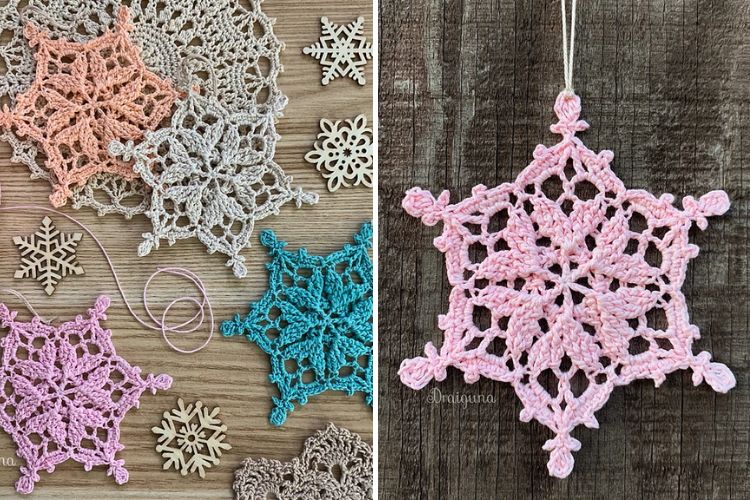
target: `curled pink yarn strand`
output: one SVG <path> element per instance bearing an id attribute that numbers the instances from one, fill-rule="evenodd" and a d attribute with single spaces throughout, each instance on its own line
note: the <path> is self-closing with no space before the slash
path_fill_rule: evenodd
<path id="1" fill-rule="evenodd" d="M 14 205 L 6 207 L 0 207 L 0 212 L 7 212 L 23 210 L 37 210 L 61 216 L 74 223 L 86 232 L 94 241 L 102 253 L 109 267 L 119 292 L 131 316 L 140 324 L 146 328 L 156 331 L 161 331 L 162 337 L 170 348 L 179 353 L 188 354 L 197 352 L 206 347 L 212 338 L 215 328 L 215 322 L 212 307 L 205 286 L 200 278 L 190 270 L 178 267 L 159 268 L 147 279 L 143 291 L 143 304 L 145 311 L 152 323 L 143 320 L 136 314 L 126 296 L 112 260 L 101 242 L 87 226 L 73 217 L 52 208 L 33 205 Z M 163 273 L 185 278 L 194 284 L 200 295 L 201 299 L 190 296 L 182 296 L 171 301 L 163 310 L 159 319 L 154 314 L 149 306 L 147 297 L 150 284 L 156 277 Z M 204 325 L 207 317 L 210 322 L 209 335 L 202 344 L 192 349 L 183 349 L 175 345 L 169 338 L 169 334 L 189 334 L 195 332 Z M 199 309 L 191 318 L 178 324 L 172 325 L 167 324 L 167 316 L 170 310 L 179 303 L 193 303 Z M 2 200 L 2 191 L 0 186 L 0 205 Z"/>

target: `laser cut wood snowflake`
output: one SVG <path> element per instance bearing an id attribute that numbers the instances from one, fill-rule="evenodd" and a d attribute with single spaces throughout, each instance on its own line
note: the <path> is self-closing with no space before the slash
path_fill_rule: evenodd
<path id="1" fill-rule="evenodd" d="M 154 129 L 169 113 L 177 94 L 168 81 L 161 79 L 146 68 L 140 57 L 140 50 L 130 40 L 127 32 L 133 28 L 128 22 L 128 11 L 123 6 L 118 13 L 118 22 L 113 30 L 107 30 L 101 37 L 82 43 L 50 39 L 48 34 L 39 30 L 32 24 L 26 25 L 24 33 L 35 49 L 36 74 L 30 88 L 16 97 L 16 104 L 12 110 L 4 109 L 0 116 L 0 127 L 23 139 L 30 139 L 40 146 L 46 156 L 45 167 L 52 173 L 49 177 L 54 189 L 49 201 L 56 207 L 63 206 L 71 195 L 71 186 L 84 184 L 91 176 L 102 173 L 115 174 L 127 179 L 137 178 L 130 165 L 107 154 L 107 145 L 114 140 L 140 140 L 144 131 Z"/>
<path id="2" fill-rule="evenodd" d="M 367 126 L 367 117 L 362 114 L 351 120 L 332 122 L 326 119 L 319 121 L 321 130 L 314 145 L 314 149 L 306 154 L 305 160 L 316 165 L 317 171 L 324 169 L 323 176 L 327 181 L 328 190 L 333 192 L 342 187 L 348 187 L 361 185 L 372 187 L 373 164 L 372 129 Z"/>
<path id="3" fill-rule="evenodd" d="M 595 412 L 605 404 L 614 388 L 642 378 L 652 379 L 658 387 L 672 371 L 691 368 L 695 386 L 705 380 L 717 392 L 726 392 L 736 385 L 735 377 L 724 364 L 712 362 L 710 352 L 692 353 L 692 342 L 700 336 L 697 327 L 690 324 L 685 298 L 681 291 L 688 262 L 698 254 L 698 248 L 687 240 L 691 225 L 706 229 L 706 217 L 723 214 L 730 206 L 725 192 L 715 190 L 698 199 L 684 197 L 681 209 L 674 207 L 674 197 L 667 193 L 657 198 L 645 191 L 627 189 L 611 170 L 612 151 L 590 152 L 575 134 L 589 127 L 580 117 L 580 100 L 574 93 L 562 92 L 554 107 L 560 122 L 550 128 L 564 139 L 553 147 L 536 146 L 532 163 L 513 182 L 490 188 L 475 186 L 471 197 L 451 206 L 447 190 L 437 198 L 418 188 L 409 191 L 402 206 L 429 226 L 443 221 L 443 234 L 434 240 L 436 248 L 445 253 L 448 278 L 452 286 L 448 313 L 438 319 L 445 338 L 440 350 L 428 342 L 424 357 L 404 360 L 399 371 L 402 382 L 415 390 L 424 387 L 431 379 L 444 380 L 449 365 L 463 371 L 466 383 L 475 383 L 481 376 L 512 384 L 524 407 L 519 417 L 525 422 L 535 419 L 556 434 L 543 447 L 550 452 L 548 467 L 551 476 L 566 477 L 574 467 L 573 451 L 579 451 L 581 443 L 570 434 L 579 425 L 598 428 Z"/>
<path id="4" fill-rule="evenodd" d="M 0 326 L 9 331 L 0 341 L 2 352 L 2 366 L 0 372 L 0 424 L 17 445 L 17 455 L 26 462 L 20 469 L 21 476 L 16 483 L 17 492 L 31 494 L 42 470 L 52 473 L 57 465 L 69 459 L 82 463 L 86 472 L 99 465 L 108 465 L 107 475 L 113 476 L 118 485 L 128 482 L 128 473 L 123 461 L 115 456 L 124 446 L 119 442 L 121 422 L 130 409 L 139 406 L 139 400 L 144 391 L 168 390 L 173 380 L 167 375 L 142 375 L 140 367 L 132 366 L 115 352 L 110 331 L 100 325 L 111 302 L 107 296 L 101 296 L 87 313 L 56 327 L 45 324 L 36 316 L 29 322 L 15 321 L 17 313 L 0 304 Z"/>
<path id="5" fill-rule="evenodd" d="M 200 401 L 185 406 L 183 399 L 178 399 L 178 407 L 170 412 L 164 412 L 161 426 L 152 427 L 152 432 L 158 436 L 156 450 L 166 461 L 163 466 L 164 471 L 173 467 L 184 476 L 197 471 L 200 477 L 205 479 L 205 469 L 219 464 L 222 452 L 231 449 L 231 445 L 225 442 L 226 427 L 217 416 L 221 410 L 218 406 L 210 410 Z"/>
<path id="6" fill-rule="evenodd" d="M 12 239 L 21 253 L 21 261 L 20 268 L 14 273 L 14 278 L 19 279 L 30 277 L 40 282 L 49 296 L 53 294 L 59 281 L 69 275 L 84 275 L 84 268 L 77 262 L 76 253 L 77 246 L 82 238 L 82 233 L 63 233 L 59 231 L 49 217 L 45 217 L 42 221 L 40 229 L 32 235 L 25 237 L 17 236 Z"/>
<path id="7" fill-rule="evenodd" d="M 135 160 L 134 169 L 152 190 L 149 209 L 145 212 L 152 222 L 153 232 L 144 234 L 144 241 L 139 247 L 138 254 L 143 257 L 159 247 L 160 240 L 167 240 L 170 245 L 181 239 L 196 237 L 207 247 L 209 253 L 219 252 L 228 256 L 227 266 L 240 278 L 246 275 L 245 258 L 239 253 L 249 246 L 255 221 L 277 214 L 282 205 L 293 200 L 299 209 L 303 203 L 315 204 L 318 199 L 317 194 L 304 192 L 299 188 L 292 188 L 292 181 L 272 159 L 274 146 L 264 140 L 270 118 L 262 115 L 229 112 L 213 98 L 193 92 L 184 100 L 179 101 L 169 127 L 147 133 L 142 144 L 113 142 L 110 146 L 111 154 Z"/>
<path id="8" fill-rule="evenodd" d="M 323 67 L 322 85 L 326 85 L 337 77 L 350 77 L 360 85 L 365 85 L 366 81 L 364 70 L 368 60 L 372 58 L 373 54 L 372 46 L 364 36 L 364 17 L 358 17 L 356 21 L 346 25 L 338 25 L 333 23 L 326 17 L 321 17 L 322 34 L 318 42 L 309 47 L 303 49 L 304 54 L 310 55 L 318 60 Z"/>

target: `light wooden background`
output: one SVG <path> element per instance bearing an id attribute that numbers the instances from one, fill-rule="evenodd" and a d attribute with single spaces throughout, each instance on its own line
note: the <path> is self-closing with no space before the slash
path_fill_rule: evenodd
<path id="1" fill-rule="evenodd" d="M 84 236 L 77 255 L 87 274 L 62 281 L 53 297 L 47 297 L 35 281 L 12 280 L 19 256 L 10 238 L 32 233 L 45 215 L 41 213 L 0 213 L 0 287 L 12 287 L 23 292 L 42 315 L 64 318 L 87 311 L 99 294 L 108 294 L 113 298 L 106 327 L 112 330 L 117 353 L 147 372 L 170 374 L 175 379 L 171 390 L 141 397 L 141 409 L 133 409 L 123 420 L 121 441 L 126 448 L 119 454 L 131 474 L 128 484 L 118 487 L 102 465 L 87 473 L 73 460 L 58 466 L 54 474 L 43 472 L 32 496 L 39 498 L 230 498 L 234 470 L 247 455 L 288 460 L 299 454 L 305 439 L 330 421 L 360 434 L 372 444 L 372 412 L 359 393 L 351 398 L 342 393 L 328 393 L 312 398 L 307 406 L 297 409 L 282 428 L 271 427 L 267 419 L 275 389 L 267 380 L 269 366 L 266 354 L 242 338 L 224 338 L 217 332 L 206 350 L 188 356 L 171 351 L 158 333 L 141 328 L 128 314 L 103 258 L 91 238 Z M 209 255 L 196 240 L 181 241 L 171 248 L 166 245 L 145 258 L 135 256 L 141 233 L 150 229 L 150 222 L 140 215 L 129 222 L 117 216 L 98 217 L 88 210 L 63 210 L 88 225 L 106 246 L 123 281 L 129 299 L 143 316 L 140 297 L 144 281 L 159 266 L 181 265 L 197 273 L 207 285 L 217 324 L 238 312 L 246 313 L 248 302 L 260 298 L 266 288 L 266 253 L 257 240 L 258 231 L 270 227 L 294 249 L 303 246 L 316 253 L 329 253 L 349 241 L 362 222 L 372 219 L 372 191 L 364 188 L 342 189 L 333 194 L 327 192 L 323 177 L 302 158 L 315 140 L 320 118 L 345 119 L 363 113 L 372 118 L 372 62 L 367 65 L 368 86 L 360 87 L 350 80 L 338 79 L 323 88 L 319 63 L 301 52 L 304 46 L 314 43 L 320 35 L 320 16 L 327 16 L 335 23 L 349 23 L 361 14 L 366 20 L 366 35 L 372 37 L 372 4 L 367 0 L 329 0 L 311 3 L 293 0 L 268 0 L 263 3 L 264 12 L 277 19 L 276 34 L 287 44 L 281 60 L 286 68 L 279 82 L 290 101 L 278 128 L 282 136 L 275 159 L 303 188 L 321 193 L 320 204 L 299 210 L 288 204 L 279 216 L 258 222 L 252 247 L 243 253 L 248 258 L 249 278 L 236 280 L 220 254 Z M 194 474 L 184 478 L 172 470 L 162 471 L 162 458 L 154 451 L 155 439 L 149 428 L 160 423 L 162 412 L 175 406 L 178 396 L 189 402 L 199 399 L 209 406 L 219 406 L 231 447 L 219 466 L 208 470 L 204 481 Z M 0 149 L 0 181 L 3 207 L 26 202 L 48 207 L 49 186 L 43 181 L 30 181 L 25 167 L 10 164 L 7 144 Z M 166 277 L 155 282 L 151 289 L 154 307 L 192 291 L 183 281 Z M 0 459 L 0 498 L 14 497 L 17 467 L 4 466 Z M 0 432 L 0 458 L 17 460 L 14 444 L 8 436 Z M 200 344 L 207 331 L 174 341 L 186 348 Z M 59 229 L 69 232 L 78 228 L 61 217 L 52 216 Z M 2 297 L 13 308 L 23 308 L 15 298 Z"/>
<path id="2" fill-rule="evenodd" d="M 639 381 L 615 390 L 597 416 L 601 429 L 577 428 L 573 435 L 583 443 L 572 474 L 564 481 L 549 477 L 546 465 L 549 454 L 541 448 L 552 433 L 540 424 L 519 422 L 521 406 L 510 385 L 485 379 L 468 386 L 458 370 L 449 369 L 447 379 L 415 392 L 400 383 L 397 373 L 401 360 L 422 355 L 425 342 L 443 343 L 436 316 L 446 312 L 450 287 L 445 275 L 444 256 L 431 244 L 442 228 L 425 226 L 400 208 L 405 190 L 417 185 L 436 193 L 450 188 L 452 202 L 466 198 L 477 183 L 493 186 L 513 179 L 530 161 L 535 144 L 554 144 L 560 138 L 550 133 L 554 101 L 563 84 L 560 0 L 382 0 L 380 4 L 380 195 L 379 440 L 380 498 L 499 499 L 708 499 L 750 499 L 750 351 L 748 293 L 750 289 L 750 177 L 746 171 L 750 149 L 750 3 L 746 0 L 579 0 L 574 79 L 590 129 L 579 136 L 592 150 L 611 149 L 615 155 L 612 168 L 629 188 L 644 188 L 656 194 L 700 195 L 712 189 L 726 189 L 733 206 L 725 216 L 712 218 L 706 231 L 691 230 L 691 241 L 700 247 L 700 255 L 690 263 L 683 288 L 692 322 L 702 331 L 694 351 L 707 350 L 734 372 L 738 385 L 726 395 L 716 394 L 705 384 L 694 388 L 689 370 L 671 374 L 658 389 L 651 381 Z M 444 395 L 493 396 L 497 404 L 429 404 L 430 391 L 437 386 Z"/>

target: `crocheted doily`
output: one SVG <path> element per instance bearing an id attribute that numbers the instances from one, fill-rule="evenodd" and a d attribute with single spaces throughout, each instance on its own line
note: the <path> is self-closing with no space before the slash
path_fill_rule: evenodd
<path id="1" fill-rule="evenodd" d="M 0 76 L 0 97 L 5 98 L 13 103 L 16 95 L 27 88 L 32 83 L 35 67 L 31 49 L 24 36 L 20 13 L 18 7 L 24 0 L 8 0 L 0 9 L 0 25 L 3 35 L 0 41 L 0 62 L 2 70 Z"/>
<path id="2" fill-rule="evenodd" d="M 27 24 L 23 32 L 36 52 L 37 71 L 30 88 L 16 97 L 16 104 L 11 112 L 6 106 L 0 116 L 0 125 L 6 131 L 11 130 L 20 138 L 29 138 L 42 148 L 46 156 L 45 166 L 51 173 L 50 180 L 54 188 L 50 200 L 55 207 L 63 206 L 71 194 L 70 186 L 84 184 L 92 175 L 107 172 L 131 179 L 136 176 L 129 165 L 106 154 L 107 145 L 114 139 L 139 140 L 145 130 L 154 129 L 169 113 L 177 94 L 168 83 L 146 69 L 139 56 L 139 49 L 131 43 L 127 33 L 130 28 L 127 9 L 123 8 L 118 11 L 118 22 L 113 30 L 106 31 L 102 36 L 88 42 L 80 43 L 52 39 L 32 24 Z"/>
<path id="3" fill-rule="evenodd" d="M 324 257 L 311 255 L 303 247 L 294 253 L 284 250 L 286 243 L 278 240 L 271 229 L 261 232 L 261 243 L 269 249 L 272 260 L 267 266 L 269 270 L 269 288 L 261 300 L 251 305 L 249 314 L 243 319 L 238 313 L 233 320 L 223 322 L 221 329 L 224 336 L 243 335 L 258 346 L 271 357 L 270 381 L 278 386 L 279 396 L 273 398 L 274 405 L 269 418 L 273 425 L 282 425 L 296 402 L 305 405 L 309 397 L 330 390 L 344 391 L 350 395 L 362 391 L 368 405 L 372 405 L 372 310 L 373 304 L 372 263 L 368 250 L 371 246 L 372 226 L 367 222 L 354 237 L 355 244 L 346 244 L 343 249 Z"/>
<path id="4" fill-rule="evenodd" d="M 113 142 L 110 146 L 110 154 L 122 156 L 126 161 L 135 158 L 134 170 L 152 190 L 150 206 L 146 214 L 152 221 L 153 232 L 144 234 L 144 241 L 137 250 L 140 256 L 148 255 L 164 238 L 170 245 L 181 239 L 196 237 L 207 247 L 209 253 L 220 252 L 230 257 L 227 264 L 238 278 L 246 275 L 245 258 L 239 253 L 248 246 L 255 221 L 278 213 L 281 206 L 292 199 L 299 208 L 303 203 L 316 204 L 319 196 L 291 187 L 291 180 L 272 159 L 274 144 L 265 141 L 270 123 L 265 117 L 244 113 L 229 113 L 216 99 L 191 92 L 185 100 L 179 101 L 170 126 L 147 134 L 142 144 Z"/>
<path id="5" fill-rule="evenodd" d="M 24 15 L 39 26 L 43 26 L 55 36 L 83 42 L 101 35 L 105 29 L 116 24 L 115 13 L 124 5 L 130 9 L 134 30 L 131 38 L 142 50 L 142 57 L 147 66 L 161 76 L 181 85 L 182 90 L 187 91 L 196 84 L 202 87 L 215 86 L 214 96 L 231 111 L 256 110 L 260 113 L 278 118 L 288 101 L 278 88 L 277 79 L 282 67 L 279 58 L 283 45 L 272 31 L 275 20 L 269 19 L 261 9 L 261 0 L 144 0 L 132 1 L 110 0 L 29 0 L 29 7 Z"/>
<path id="6" fill-rule="evenodd" d="M 0 51 L 8 71 L 0 77 L 0 97 L 7 95 L 14 104 L 16 93 L 26 89 L 32 81 L 35 64 L 27 41 L 23 38 L 21 18 L 45 29 L 53 39 L 63 38 L 83 43 L 102 35 L 106 29 L 116 26 L 116 13 L 125 4 L 130 10 L 134 30 L 130 37 L 142 49 L 141 56 L 148 68 L 186 90 L 196 84 L 210 89 L 222 104 L 232 111 L 254 110 L 269 117 L 271 122 L 264 140 L 273 145 L 277 139 L 273 120 L 280 117 L 287 101 L 276 83 L 282 68 L 279 58 L 283 45 L 273 33 L 274 20 L 267 17 L 260 8 L 261 0 L 248 0 L 248 9 L 235 0 L 145 0 L 136 2 L 109 0 L 30 0 L 21 15 L 18 7 L 26 2 L 12 0 L 0 10 L 0 20 L 4 29 L 12 31 L 13 35 Z M 100 173 L 91 178 L 85 185 L 72 187 L 73 208 L 89 206 L 100 214 L 117 213 L 127 217 L 146 212 L 149 188 L 137 179 L 125 179 L 116 174 Z M 12 161 L 28 165 L 34 178 L 49 178 L 33 142 L 19 137 L 8 131 L 1 131 L 0 139 L 10 143 L 13 151 Z"/>
<path id="7" fill-rule="evenodd" d="M 84 185 L 72 187 L 71 199 L 73 208 L 77 210 L 85 206 L 89 207 L 95 210 L 100 217 L 109 214 L 116 214 L 123 215 L 126 219 L 130 219 L 135 215 L 144 214 L 150 206 L 151 189 L 139 178 L 127 179 L 115 174 L 101 173 L 90 177 Z"/>
<path id="8" fill-rule="evenodd" d="M 331 423 L 325 430 L 320 431 L 306 440 L 303 452 L 300 457 L 284 463 L 263 458 L 255 459 L 249 457 L 235 473 L 234 491 L 236 500 L 250 500 L 272 498 L 284 499 L 301 498 L 313 500 L 321 499 L 332 500 L 360 500 L 371 499 L 373 495 L 373 472 L 372 449 L 359 435 Z"/>
<path id="9" fill-rule="evenodd" d="M 39 479 L 39 470 L 53 472 L 56 465 L 70 459 L 83 464 L 86 471 L 97 465 L 108 465 L 107 474 L 112 475 L 119 485 L 128 481 L 128 474 L 123 461 L 114 456 L 125 447 L 119 441 L 121 421 L 130 409 L 139 405 L 139 399 L 144 391 L 164 390 L 171 386 L 172 378 L 166 375 L 141 375 L 141 371 L 116 354 L 111 338 L 111 332 L 100 325 L 110 304 L 109 297 L 100 296 L 85 317 L 81 315 L 57 327 L 46 325 L 36 316 L 29 322 L 15 321 L 17 313 L 0 304 L 0 325 L 9 331 L 0 342 L 3 354 L 0 381 L 4 390 L 0 395 L 0 424 L 18 446 L 17 455 L 25 461 L 15 488 L 21 493 L 30 493 Z"/>
<path id="10" fill-rule="evenodd" d="M 554 108 L 560 121 L 550 129 L 564 138 L 554 147 L 536 146 L 532 163 L 512 182 L 490 189 L 480 185 L 474 188 L 471 197 L 451 206 L 447 190 L 436 199 L 418 187 L 408 192 L 402 206 L 429 226 L 443 221 L 443 234 L 434 240 L 436 248 L 445 253 L 448 278 L 452 286 L 448 313 L 438 319 L 445 336 L 440 352 L 429 342 L 425 348 L 426 356 L 403 361 L 399 373 L 404 384 L 418 390 L 432 379 L 443 380 L 450 365 L 461 370 L 467 383 L 475 383 L 480 376 L 511 383 L 524 406 L 519 418 L 524 421 L 536 419 L 556 434 L 543 447 L 552 453 L 547 467 L 553 476 L 566 477 L 573 469 L 572 451 L 580 449 L 580 442 L 570 435 L 579 424 L 594 428 L 598 426 L 594 413 L 605 404 L 613 388 L 641 378 L 653 379 L 657 387 L 671 371 L 692 368 L 694 385 L 704 380 L 716 391 L 725 393 L 735 385 L 735 378 L 725 365 L 711 362 L 710 353 L 692 354 L 692 342 L 700 336 L 697 327 L 690 324 L 685 299 L 681 291 L 688 262 L 698 254 L 698 248 L 688 242 L 688 232 L 693 224 L 705 230 L 707 217 L 722 214 L 730 208 L 726 193 L 715 190 L 698 199 L 684 197 L 681 210 L 673 205 L 674 197 L 666 193 L 658 198 L 643 190 L 628 190 L 610 169 L 613 152 L 592 153 L 575 135 L 589 126 L 579 119 L 580 99 L 570 91 L 559 94 Z"/>

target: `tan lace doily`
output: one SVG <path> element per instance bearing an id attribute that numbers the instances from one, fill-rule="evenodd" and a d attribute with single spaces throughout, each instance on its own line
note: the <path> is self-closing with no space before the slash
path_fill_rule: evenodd
<path id="1" fill-rule="evenodd" d="M 115 14 L 122 5 L 129 7 L 135 29 L 132 35 L 133 41 L 142 48 L 142 57 L 147 66 L 161 76 L 169 78 L 186 92 L 195 83 L 207 87 L 210 71 L 216 79 L 216 98 L 231 111 L 254 109 L 279 117 L 287 101 L 277 86 L 277 78 L 282 68 L 279 58 L 283 45 L 273 33 L 274 20 L 270 19 L 261 11 L 261 0 L 248 0 L 249 8 L 243 7 L 238 0 L 30 0 L 24 16 L 55 35 L 83 42 L 98 36 L 115 22 Z"/>
<path id="2" fill-rule="evenodd" d="M 258 459 L 248 458 L 235 473 L 234 491 L 237 500 L 250 500 L 272 498 L 284 499 L 291 498 L 346 500 L 363 500 L 372 498 L 373 474 L 372 448 L 356 434 L 330 423 L 326 429 L 307 439 L 301 456 L 285 463 L 263 458 Z"/>

